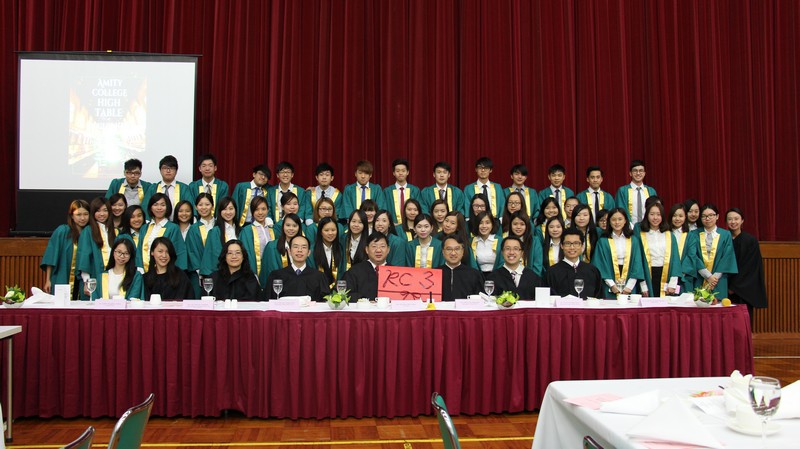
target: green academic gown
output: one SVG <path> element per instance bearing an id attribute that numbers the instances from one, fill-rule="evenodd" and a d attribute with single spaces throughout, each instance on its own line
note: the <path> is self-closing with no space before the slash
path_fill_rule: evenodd
<path id="1" fill-rule="evenodd" d="M 602 237 L 598 239 L 596 249 L 593 257 L 591 263 L 597 267 L 605 284 L 605 280 L 615 280 L 621 277 L 627 282 L 630 278 L 640 281 L 645 279 L 644 268 L 642 261 L 642 253 L 641 244 L 638 236 L 634 234 L 629 240 L 631 244 L 630 252 L 626 252 L 625 261 L 626 267 L 622 268 L 624 273 L 620 273 L 616 254 L 611 248 L 610 243 L 613 239 L 609 237 Z M 604 291 L 606 298 L 613 298 L 614 296 L 607 285 L 604 285 Z M 638 281 L 633 290 L 636 292 L 638 288 Z M 627 268 L 627 273 L 624 272 Z"/>
<path id="2" fill-rule="evenodd" d="M 77 255 L 76 260 L 76 271 L 80 273 L 87 273 L 90 278 L 98 279 L 101 274 L 105 271 L 105 267 L 111 255 L 111 246 L 114 242 L 108 242 L 106 232 L 100 232 L 104 242 L 103 247 L 99 249 L 92 237 L 91 228 L 87 225 L 82 231 L 79 238 Z M 81 292 L 81 299 L 85 300 L 90 299 Z M 96 291 L 92 296 L 98 298 Z"/>
<path id="3" fill-rule="evenodd" d="M 631 184 L 626 184 L 618 189 L 615 196 L 615 205 L 625 210 L 628 216 L 629 221 L 632 221 L 633 207 L 633 203 L 636 194 L 634 190 L 631 186 Z M 642 199 L 644 202 L 650 196 L 657 195 L 656 190 L 652 187 L 643 184 Z"/>
<path id="4" fill-rule="evenodd" d="M 696 270 L 697 263 L 695 247 L 698 245 L 697 240 L 697 234 L 692 232 L 682 233 L 679 237 L 675 239 L 681 259 L 681 277 L 680 281 L 681 289 L 681 293 L 687 292 L 691 293 L 699 285 L 696 285 L 698 274 Z"/>
<path id="5" fill-rule="evenodd" d="M 201 276 L 210 276 L 213 272 L 218 270 L 219 260 L 219 256 L 222 250 L 222 244 L 220 238 L 220 226 L 214 226 L 210 231 L 209 229 L 207 236 L 199 270 Z"/>
<path id="6" fill-rule="evenodd" d="M 470 258 L 470 266 L 480 271 L 482 271 L 477 261 L 476 254 L 477 249 L 478 237 L 473 236 L 471 241 L 469 243 L 468 251 Z M 496 256 L 493 270 L 503 266 L 504 262 L 501 249 L 503 237 L 501 233 L 495 236 L 495 250 Z"/>
<path id="7" fill-rule="evenodd" d="M 500 184 L 490 181 L 488 190 L 489 194 L 489 201 L 492 215 L 496 218 L 502 216 L 505 204 L 506 193 Z M 463 190 L 464 194 L 465 207 L 465 211 L 469 211 L 471 204 L 472 197 L 476 194 L 482 194 L 483 192 L 482 187 L 476 182 L 465 186 Z M 469 215 L 466 213 L 465 217 Z"/>
<path id="8" fill-rule="evenodd" d="M 388 236 L 390 251 L 387 259 L 387 263 L 392 266 L 408 266 L 406 248 L 408 243 L 405 239 L 393 234 L 389 234 Z"/>
<path id="9" fill-rule="evenodd" d="M 181 182 L 175 181 L 173 185 L 175 189 L 175 200 L 172 205 L 174 216 L 176 204 L 183 200 L 189 201 L 192 206 L 192 213 L 195 214 L 194 203 L 195 195 L 191 188 L 186 184 Z M 163 193 L 163 182 L 159 182 L 154 184 L 151 184 L 145 192 L 142 204 L 143 211 L 146 219 L 150 219 L 147 206 L 151 197 L 157 193 Z"/>
<path id="10" fill-rule="evenodd" d="M 444 259 L 442 253 L 442 242 L 432 238 L 428 251 L 428 255 L 426 268 L 435 268 L 444 264 Z M 421 264 L 419 257 L 419 250 L 420 244 L 417 238 L 406 244 L 405 258 L 406 266 L 419 268 Z"/>
<path id="11" fill-rule="evenodd" d="M 109 270 L 106 270 L 98 280 L 98 284 L 93 296 L 96 298 L 103 298 L 110 299 L 117 295 L 121 295 L 126 299 L 136 298 L 143 299 L 144 295 L 143 278 L 141 273 L 137 270 L 135 271 L 133 280 L 128 290 L 123 290 L 121 286 L 119 291 L 115 292 L 106 292 L 108 285 L 108 276 Z"/>
<path id="12" fill-rule="evenodd" d="M 186 236 L 185 243 L 187 254 L 187 268 L 186 272 L 195 291 L 195 297 L 201 297 L 203 293 L 200 285 L 198 271 L 201 266 L 205 245 L 209 230 L 207 226 L 200 221 L 196 221 L 189 229 Z"/>
<path id="13" fill-rule="evenodd" d="M 460 211 L 466 218 L 467 214 L 468 200 L 465 199 L 465 194 L 456 186 L 448 184 L 446 190 L 445 198 L 448 205 L 448 211 Z M 440 198 L 440 192 L 436 184 L 421 189 L 419 200 L 424 211 L 430 211 L 432 205 L 436 200 Z"/>
<path id="14" fill-rule="evenodd" d="M 601 210 L 610 210 L 617 206 L 613 196 L 608 192 L 601 190 L 598 197 L 600 203 L 598 209 Z M 577 197 L 580 203 L 589 206 L 593 219 L 594 217 L 594 194 L 587 189 L 577 194 Z"/>
<path id="15" fill-rule="evenodd" d="M 271 186 L 267 191 L 267 198 L 269 210 L 269 215 L 275 223 L 282 219 L 281 215 L 282 209 L 278 195 L 279 185 Z M 297 185 L 292 184 L 288 191 L 294 193 L 298 199 L 298 206 L 299 206 L 297 214 L 301 219 L 304 224 L 305 220 L 312 217 L 313 211 L 308 210 L 309 203 L 306 199 L 306 191 Z"/>
<path id="16" fill-rule="evenodd" d="M 215 178 L 211 185 L 212 189 L 211 193 L 213 200 L 213 204 L 215 208 L 219 201 L 221 199 L 229 195 L 229 186 L 225 181 Z M 204 182 L 202 178 L 201 178 L 190 183 L 189 187 L 195 199 L 200 193 L 206 193 Z"/>
<path id="17" fill-rule="evenodd" d="M 403 213 L 400 202 L 400 193 L 395 183 L 387 187 L 383 191 L 383 195 L 386 207 L 386 208 L 395 224 L 402 222 L 402 213 Z M 419 188 L 407 183 L 403 191 L 405 201 L 412 199 L 420 201 L 420 192 Z M 426 213 L 430 214 L 430 208 L 425 208 L 419 213 Z"/>
<path id="18" fill-rule="evenodd" d="M 533 218 L 537 216 L 539 212 L 540 208 L 540 203 L 537 191 L 529 187 L 524 187 L 521 192 L 525 198 L 526 207 L 526 211 L 529 217 Z M 516 192 L 516 188 L 512 186 L 506 189 L 505 194 L 506 200 L 510 194 Z"/>
<path id="19" fill-rule="evenodd" d="M 247 220 L 247 216 L 254 192 L 261 192 L 257 195 L 267 198 L 268 186 L 252 188 L 252 182 L 243 182 L 236 185 L 233 191 L 232 197 L 240 214 L 239 219 L 239 226 L 243 227 Z"/>
<path id="20" fill-rule="evenodd" d="M 169 239 L 175 248 L 176 256 L 175 265 L 182 270 L 186 270 L 188 265 L 186 247 L 180 228 L 177 224 L 168 221 L 159 231 L 159 237 L 164 237 Z M 148 231 L 154 225 L 151 223 L 147 223 L 142 226 L 139 235 L 139 240 L 136 246 L 137 251 L 136 258 L 137 266 L 143 268 L 146 273 L 149 268 L 149 252 L 151 249 L 147 243 L 148 239 Z"/>
<path id="21" fill-rule="evenodd" d="M 308 216 L 306 218 L 306 224 L 311 224 L 308 222 L 313 220 L 313 214 L 316 204 L 319 199 L 317 195 L 316 187 L 311 187 L 306 192 L 305 199 Z M 334 206 L 337 213 L 337 217 L 341 217 L 342 203 L 342 193 L 337 189 L 333 187 L 333 194 L 328 197 L 332 199 Z"/>
<path id="22" fill-rule="evenodd" d="M 666 274 L 666 279 L 662 273 L 662 279 L 653 281 L 652 277 L 651 260 L 649 248 L 646 237 L 647 232 L 639 232 L 639 236 L 641 244 L 643 266 L 644 274 L 644 279 L 647 285 L 650 296 L 666 296 L 666 292 L 661 288 L 664 283 L 669 283 L 671 277 L 677 277 L 680 282 L 683 276 L 682 267 L 682 263 L 678 249 L 677 242 L 671 232 L 667 231 L 667 239 L 666 243 L 668 252 L 665 256 L 664 265 L 663 269 Z M 667 261 L 667 254 L 670 260 Z"/>
<path id="23" fill-rule="evenodd" d="M 47 267 L 51 267 L 50 283 L 52 287 L 59 284 L 69 284 L 72 292 L 76 285 L 82 292 L 82 281 L 80 277 L 75 278 L 78 244 L 74 244 L 70 235 L 70 229 L 68 225 L 62 224 L 55 229 L 49 240 L 40 265 L 41 269 L 46 271 Z"/>
<path id="24" fill-rule="evenodd" d="M 709 255 L 706 245 L 706 233 L 704 228 L 699 228 L 691 232 L 696 235 L 694 242 L 694 248 L 696 268 L 696 287 L 702 287 L 703 281 L 703 277 L 699 274 L 699 270 L 706 268 L 712 273 L 722 273 L 722 277 L 719 280 L 714 291 L 718 300 L 728 296 L 728 277 L 732 274 L 738 274 L 738 268 L 733 247 L 733 241 L 730 232 L 724 229 L 716 228 L 717 235 L 712 243 L 711 254 Z"/>
<path id="25" fill-rule="evenodd" d="M 261 240 L 262 236 L 253 224 L 243 227 L 239 235 L 239 239 L 242 243 L 244 249 L 247 253 L 250 266 L 253 273 L 260 273 L 263 259 L 263 255 L 261 249 Z M 264 228 L 268 239 L 266 244 L 276 239 L 276 235 L 273 228 Z"/>
<path id="26" fill-rule="evenodd" d="M 267 289 L 271 289 L 271 286 L 265 285 L 267 278 L 272 271 L 278 270 L 287 267 L 291 262 L 289 252 L 282 256 L 279 252 L 277 247 L 278 241 L 274 240 L 268 243 L 264 250 L 262 258 L 261 269 L 259 276 L 260 284 Z"/>
<path id="27" fill-rule="evenodd" d="M 348 218 L 353 211 L 359 209 L 361 205 L 361 199 L 362 195 L 361 187 L 357 182 L 346 186 L 343 193 L 342 207 L 341 214 L 337 209 L 337 215 L 342 219 Z M 376 202 L 378 210 L 387 209 L 381 186 L 370 182 L 366 191 L 366 199 L 371 199 Z"/>
<path id="28" fill-rule="evenodd" d="M 125 178 L 117 178 L 112 180 L 106 193 L 105 198 L 110 198 L 113 194 L 119 193 L 124 195 L 125 191 L 124 187 L 126 182 Z M 150 187 L 151 183 L 141 180 L 140 180 L 138 189 L 139 193 L 140 204 L 142 204 L 144 209 L 147 204 L 142 202 L 146 190 Z"/>
<path id="29" fill-rule="evenodd" d="M 563 184 L 560 188 L 560 203 L 558 206 L 562 214 L 562 218 L 565 220 L 570 217 L 566 217 L 565 205 L 566 199 L 574 196 L 574 192 Z M 549 197 L 554 197 L 551 187 L 550 185 L 544 189 L 540 190 L 538 194 L 540 205 Z"/>

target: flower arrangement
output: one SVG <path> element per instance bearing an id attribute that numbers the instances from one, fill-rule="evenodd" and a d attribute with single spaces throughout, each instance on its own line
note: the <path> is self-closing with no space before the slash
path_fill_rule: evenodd
<path id="1" fill-rule="evenodd" d="M 717 293 L 712 291 L 713 290 L 703 287 L 699 287 L 694 290 L 694 298 L 695 302 L 698 306 L 705 307 L 716 304 L 718 301 L 716 297 Z"/>
<path id="2" fill-rule="evenodd" d="M 17 285 L 12 287 L 6 286 L 7 293 L 5 295 L 2 302 L 10 307 L 20 307 L 25 300 L 25 294 L 23 290 Z"/>
<path id="3" fill-rule="evenodd" d="M 351 290 L 347 290 L 341 293 L 337 292 L 333 292 L 323 297 L 328 304 L 331 309 L 338 310 L 346 307 L 349 302 L 351 298 L 349 294 Z"/>
<path id="4" fill-rule="evenodd" d="M 511 308 L 515 306 L 519 299 L 519 295 L 511 291 L 505 291 L 495 299 L 495 301 L 499 308 Z"/>

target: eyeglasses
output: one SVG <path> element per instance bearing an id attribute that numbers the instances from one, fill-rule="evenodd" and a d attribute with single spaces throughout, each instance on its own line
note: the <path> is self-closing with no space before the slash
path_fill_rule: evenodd
<path id="1" fill-rule="evenodd" d="M 164 166 L 163 166 L 159 169 L 166 171 L 176 171 L 177 169 L 176 167 Z"/>
<path id="2" fill-rule="evenodd" d="M 333 208 L 331 207 L 320 207 L 319 206 L 318 211 L 333 211 Z"/>
<path id="3" fill-rule="evenodd" d="M 136 170 L 138 171 L 125 171 L 126 176 L 127 175 L 136 176 L 141 176 L 141 171 Z"/>
<path id="4" fill-rule="evenodd" d="M 306 245 L 293 245 L 292 244 L 291 249 L 296 250 L 307 250 L 310 248 Z"/>
<path id="5" fill-rule="evenodd" d="M 123 257 L 129 257 L 131 253 L 119 251 L 114 251 L 114 255 L 116 256 Z"/>
<path id="6" fill-rule="evenodd" d="M 278 175 L 289 175 L 293 174 L 293 172 L 289 170 L 283 170 L 279 172 L 278 171 Z"/>
<path id="7" fill-rule="evenodd" d="M 520 252 L 522 251 L 521 248 L 517 247 L 507 247 L 503 249 L 503 251 L 508 252 Z"/>
<path id="8" fill-rule="evenodd" d="M 444 252 L 453 253 L 455 253 L 463 251 L 463 248 L 459 246 L 460 247 L 447 247 L 443 248 Z"/>
<path id="9" fill-rule="evenodd" d="M 507 204 L 510 206 L 521 206 L 521 202 L 517 201 L 509 201 Z"/>
<path id="10" fill-rule="evenodd" d="M 708 219 L 712 219 L 717 217 L 717 214 L 703 214 L 701 218 L 705 220 Z"/>
<path id="11" fill-rule="evenodd" d="M 633 173 L 645 173 L 645 169 L 634 169 L 630 171 Z"/>
<path id="12" fill-rule="evenodd" d="M 565 247 L 578 247 L 582 245 L 583 244 L 579 241 L 577 242 L 562 242 L 562 245 Z"/>

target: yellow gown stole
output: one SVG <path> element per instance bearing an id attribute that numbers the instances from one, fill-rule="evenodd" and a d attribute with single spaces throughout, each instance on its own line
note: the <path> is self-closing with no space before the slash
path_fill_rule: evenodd
<path id="1" fill-rule="evenodd" d="M 71 296 L 73 293 L 74 285 L 74 281 L 75 275 L 74 277 L 76 263 L 77 253 L 77 243 L 73 243 L 73 248 L 71 261 L 70 272 L 71 274 L 67 277 L 69 278 L 70 294 Z"/>
<path id="2" fill-rule="evenodd" d="M 153 231 L 154 226 L 150 226 L 147 231 L 142 240 L 142 262 L 144 271 L 146 272 L 149 270 L 150 256 L 149 252 L 151 239 L 149 237 Z M 158 235 L 155 237 L 162 237 L 166 231 L 166 227 L 161 227 L 158 232 Z"/>
<path id="3" fill-rule="evenodd" d="M 532 215 L 530 199 L 530 191 L 528 188 L 524 188 L 522 192 L 520 192 L 523 196 L 525 200 L 527 213 L 530 217 Z M 508 188 L 508 194 L 516 192 L 516 187 L 515 189 L 513 186 Z"/>
<path id="4" fill-rule="evenodd" d="M 591 262 L 591 254 L 592 246 L 590 237 L 588 233 L 588 232 L 584 234 L 585 236 L 585 240 L 583 258 L 582 258 L 584 262 L 589 263 Z"/>
<path id="5" fill-rule="evenodd" d="M 633 205 L 634 198 L 636 194 L 636 190 L 629 185 L 628 190 L 628 207 L 629 217 L 633 218 L 633 209 L 634 203 Z M 648 190 L 643 184 L 642 189 L 642 197 L 644 203 L 650 195 Z M 641 212 L 644 218 L 644 211 Z M 642 204 L 642 208 L 644 208 L 644 204 Z"/>
<path id="6" fill-rule="evenodd" d="M 248 188 L 245 195 L 245 200 L 243 205 L 237 205 L 242 210 L 239 222 L 239 227 L 243 226 L 246 222 L 247 214 L 248 213 L 253 194 L 253 188 Z M 262 192 L 262 196 L 266 197 L 266 191 L 263 187 L 259 187 Z"/>
<path id="7" fill-rule="evenodd" d="M 318 200 L 318 198 L 316 198 L 316 192 L 315 188 L 312 188 L 309 192 L 311 204 L 312 206 L 312 210 L 316 210 L 316 204 Z M 339 190 L 334 188 L 334 192 L 329 198 L 335 203 L 339 195 Z"/>
<path id="8" fill-rule="evenodd" d="M 114 297 L 117 293 L 124 297 L 126 296 L 126 292 L 120 283 L 120 285 L 117 292 L 113 293 L 109 291 L 109 280 L 108 282 L 109 276 L 107 271 L 102 274 L 101 286 L 102 284 L 102 290 L 109 300 Z"/>
<path id="9" fill-rule="evenodd" d="M 180 196 L 180 186 L 176 181 L 173 186 L 175 194 L 174 192 L 175 203 L 179 202 L 181 197 Z M 159 183 L 157 188 L 157 192 L 160 193 L 164 193 L 164 185 L 163 183 Z"/>
<path id="10" fill-rule="evenodd" d="M 587 199 L 587 205 L 593 215 L 594 213 L 594 201 L 593 192 L 590 190 L 586 192 L 585 191 Z M 603 210 L 604 208 L 605 197 L 604 192 L 600 191 L 598 194 L 599 204 L 599 210 Z"/>
<path id="11" fill-rule="evenodd" d="M 688 233 L 684 232 L 681 232 L 680 238 L 677 239 L 678 253 L 679 260 L 683 258 L 684 249 L 686 240 Z"/>
<path id="12" fill-rule="evenodd" d="M 669 269 L 671 257 L 672 236 L 670 231 L 665 231 L 665 254 L 661 277 L 657 286 L 655 285 L 654 280 L 651 279 L 653 289 L 657 288 L 660 296 L 662 297 L 666 296 L 666 292 L 663 287 L 669 277 Z M 646 237 L 647 232 L 640 232 L 641 239 L 643 247 L 647 265 L 646 269 L 650 269 L 651 265 L 651 256 L 649 248 L 649 244 Z"/>
<path id="13" fill-rule="evenodd" d="M 446 202 L 447 200 L 448 211 L 454 211 L 452 199 L 453 197 L 452 193 L 452 189 L 449 185 L 446 189 Z M 440 189 L 435 183 L 431 188 L 433 192 L 434 201 L 439 199 L 439 193 Z"/>
<path id="14" fill-rule="evenodd" d="M 612 267 L 615 274 L 615 279 L 622 279 L 627 282 L 632 254 L 632 238 L 627 238 L 623 265 L 621 273 L 619 270 L 619 266 L 617 256 L 616 244 L 612 236 L 607 239 L 609 244 L 612 261 Z"/>
<path id="15" fill-rule="evenodd" d="M 213 183 L 212 185 L 211 183 L 211 193 L 213 200 L 213 204 L 217 204 L 218 203 L 217 198 L 217 187 L 218 187 L 217 183 Z M 206 193 L 205 188 L 203 183 L 201 181 L 201 183 L 198 187 L 198 194 L 205 193 Z M 214 216 L 214 212 L 215 212 L 212 207 L 212 216 Z"/>
<path id="16" fill-rule="evenodd" d="M 205 246 L 207 237 L 209 231 L 205 224 L 202 225 L 198 227 L 198 228 L 203 246 Z"/>
<path id="17" fill-rule="evenodd" d="M 356 203 L 355 201 L 356 206 L 355 208 L 356 210 L 360 209 L 361 203 L 361 196 L 362 186 L 357 182 L 355 187 Z M 371 199 L 371 187 L 369 183 L 366 185 L 365 199 Z"/>
<path id="18" fill-rule="evenodd" d="M 143 200 L 144 194 L 144 190 L 141 184 L 137 187 L 137 191 L 140 204 Z M 120 187 L 118 193 L 123 195 L 124 197 L 126 184 L 127 183 L 123 182 Z"/>
<path id="19" fill-rule="evenodd" d="M 558 262 L 556 259 L 556 254 L 553 247 L 551 245 L 548 249 L 548 256 L 549 266 L 553 266 Z"/>
<path id="20" fill-rule="evenodd" d="M 415 249 L 415 256 L 414 267 L 418 268 L 422 268 L 421 251 L 421 245 L 417 245 Z M 432 268 L 433 255 L 434 251 L 432 245 L 429 245 L 425 260 L 426 262 L 425 268 Z"/>
<path id="21" fill-rule="evenodd" d="M 712 246 L 710 250 L 710 255 L 706 243 L 706 232 L 702 231 L 700 234 L 700 244 L 703 261 L 705 266 L 709 271 L 713 273 L 713 267 L 718 247 L 719 240 L 720 234 L 718 233 L 715 235 L 712 242 Z"/>
<path id="22" fill-rule="evenodd" d="M 493 217 L 497 217 L 497 204 L 496 191 L 493 184 L 489 184 L 487 188 L 489 195 L 489 203 L 491 212 Z M 475 194 L 482 194 L 483 192 L 482 187 L 476 183 L 473 186 Z"/>
<path id="23" fill-rule="evenodd" d="M 393 191 L 394 209 L 394 214 L 396 219 L 395 223 L 402 223 L 402 207 L 400 201 L 399 189 L 395 188 Z M 404 196 L 405 201 L 412 199 L 411 190 L 407 187 L 405 187 Z M 419 212 L 422 213 L 422 211 Z"/>
<path id="24" fill-rule="evenodd" d="M 106 232 L 101 232 L 101 236 L 103 243 L 101 250 L 101 254 L 103 263 L 103 267 L 107 266 L 109 259 L 111 251 L 110 243 L 112 243 L 108 241 L 108 231 L 106 228 Z M 115 228 L 113 232 L 116 237 L 117 233 Z"/>
<path id="25" fill-rule="evenodd" d="M 475 236 L 477 237 L 473 237 L 471 244 L 472 251 L 473 253 L 473 257 L 477 264 L 477 246 L 479 239 L 479 237 Z M 499 240 L 494 238 L 493 242 L 492 249 L 495 254 L 497 254 L 497 249 Z"/>
<path id="26" fill-rule="evenodd" d="M 256 229 L 252 233 L 253 238 L 254 250 L 256 258 L 256 274 L 261 272 L 262 257 L 261 238 L 259 233 Z M 272 241 L 274 239 L 274 232 L 272 228 L 266 228 Z M 255 228 L 255 225 L 250 225 Z"/>

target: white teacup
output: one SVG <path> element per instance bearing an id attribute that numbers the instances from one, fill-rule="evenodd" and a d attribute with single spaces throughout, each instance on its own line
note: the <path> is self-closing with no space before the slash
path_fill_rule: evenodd
<path id="1" fill-rule="evenodd" d="M 142 308 L 144 305 L 144 301 L 141 300 L 137 298 L 131 298 L 129 303 L 131 307 L 136 308 Z"/>
<path id="2" fill-rule="evenodd" d="M 214 301 L 214 296 L 201 296 L 201 300 L 204 301 Z"/>
<path id="3" fill-rule="evenodd" d="M 370 308 L 370 304 L 369 300 L 363 299 L 362 299 L 357 302 L 357 308 L 360 309 L 368 309 Z"/>
<path id="4" fill-rule="evenodd" d="M 642 298 L 642 295 L 640 294 L 631 294 L 630 297 L 630 302 L 635 305 L 639 304 Z"/>
<path id="5" fill-rule="evenodd" d="M 162 301 L 161 295 L 159 294 L 151 294 L 150 299 L 150 303 L 154 305 L 160 305 Z"/>
<path id="6" fill-rule="evenodd" d="M 390 305 L 390 298 L 386 297 L 377 297 L 376 299 L 377 303 L 377 307 L 381 309 L 385 309 L 389 307 Z"/>
<path id="7" fill-rule="evenodd" d="M 629 295 L 625 294 L 621 294 L 617 295 L 617 301 L 618 305 L 627 305 L 629 302 Z"/>

